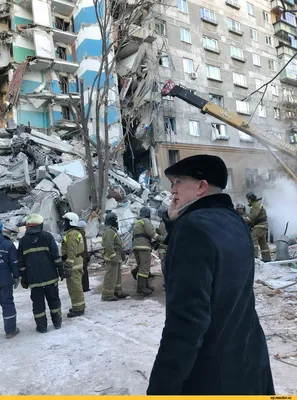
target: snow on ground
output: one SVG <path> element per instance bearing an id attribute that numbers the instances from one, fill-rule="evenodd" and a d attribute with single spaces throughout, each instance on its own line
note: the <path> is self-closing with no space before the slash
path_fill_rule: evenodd
<path id="1" fill-rule="evenodd" d="M 165 315 L 163 281 L 160 275 L 153 280 L 156 290 L 152 296 L 144 299 L 136 294 L 136 284 L 128 271 L 125 267 L 123 277 L 123 287 L 131 294 L 133 298 L 116 302 L 101 302 L 102 271 L 95 271 L 90 278 L 92 291 L 85 293 L 87 308 L 84 316 L 74 319 L 65 318 L 70 304 L 65 282 L 60 283 L 60 294 L 62 303 L 63 319 L 62 329 L 57 331 L 53 327 L 48 314 L 48 334 L 36 333 L 31 308 L 30 291 L 19 288 L 15 291 L 15 300 L 18 313 L 18 323 L 21 333 L 13 339 L 6 340 L 4 334 L 0 334 L 1 369 L 0 380 L 0 394 L 98 394 L 145 394 L 151 369 L 157 352 Z M 287 317 L 286 311 L 294 306 L 296 298 L 294 294 L 288 298 L 282 294 L 271 290 L 259 283 L 255 283 L 256 302 L 259 316 L 267 337 L 276 391 L 281 394 L 297 394 L 296 367 L 281 362 L 273 358 L 275 354 L 297 351 L 296 321 Z M 288 268 L 269 266 L 262 264 L 256 266 L 256 279 L 265 279 L 288 274 Z M 159 268 L 155 266 L 154 271 L 161 275 Z M 296 363 L 293 358 L 285 360 Z"/>

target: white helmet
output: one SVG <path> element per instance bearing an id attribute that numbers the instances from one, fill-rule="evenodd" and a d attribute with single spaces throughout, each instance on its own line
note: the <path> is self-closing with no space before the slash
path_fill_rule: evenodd
<path id="1" fill-rule="evenodd" d="M 69 222 L 70 226 L 78 227 L 79 219 L 78 215 L 77 214 L 72 212 L 69 212 L 63 215 L 64 220 L 65 219 L 67 219 L 71 222 Z"/>
<path id="2" fill-rule="evenodd" d="M 87 227 L 87 223 L 85 221 L 81 220 L 80 220 L 78 224 L 78 227 L 84 229 Z"/>

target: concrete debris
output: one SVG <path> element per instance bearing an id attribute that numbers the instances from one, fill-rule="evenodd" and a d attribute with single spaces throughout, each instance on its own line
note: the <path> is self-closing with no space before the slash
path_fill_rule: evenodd
<path id="1" fill-rule="evenodd" d="M 72 179 L 67 174 L 63 172 L 64 173 L 60 173 L 57 177 L 53 179 L 53 182 L 57 187 L 62 195 L 64 196 L 67 194 L 67 190 L 68 186 L 72 183 Z"/>

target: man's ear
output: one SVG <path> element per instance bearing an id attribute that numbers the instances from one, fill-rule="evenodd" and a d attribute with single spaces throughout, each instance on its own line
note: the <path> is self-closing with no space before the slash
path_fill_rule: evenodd
<path id="1" fill-rule="evenodd" d="M 199 182 L 197 194 L 200 196 L 202 196 L 207 193 L 209 185 L 207 181 L 206 180 L 203 180 L 199 181 Z"/>

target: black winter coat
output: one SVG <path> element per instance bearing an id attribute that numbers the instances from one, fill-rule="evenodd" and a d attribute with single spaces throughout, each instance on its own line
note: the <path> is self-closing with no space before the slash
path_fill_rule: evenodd
<path id="1" fill-rule="evenodd" d="M 254 275 L 254 250 L 250 232 L 246 224 L 233 208 L 231 198 L 226 194 L 218 194 L 205 197 L 192 204 L 176 222 L 172 228 L 166 223 L 168 246 L 165 265 L 166 307 L 166 320 L 159 349 L 151 375 L 147 395 L 273 395 L 274 390 L 266 341 L 255 308 L 255 301 L 253 289 Z"/>
<path id="2" fill-rule="evenodd" d="M 35 227 L 27 227 L 25 235 L 20 239 L 18 251 L 19 268 L 21 276 L 26 280 L 30 288 L 41 287 L 52 284 L 58 281 L 58 269 L 61 273 L 63 269 L 62 260 L 56 243 L 52 235 L 48 232 L 42 230 L 41 226 L 37 226 Z"/>
<path id="3" fill-rule="evenodd" d="M 0 232 L 0 287 L 9 286 L 13 285 L 13 278 L 19 278 L 18 264 L 17 255 L 17 251 L 13 243 L 9 240 L 5 239 Z"/>

